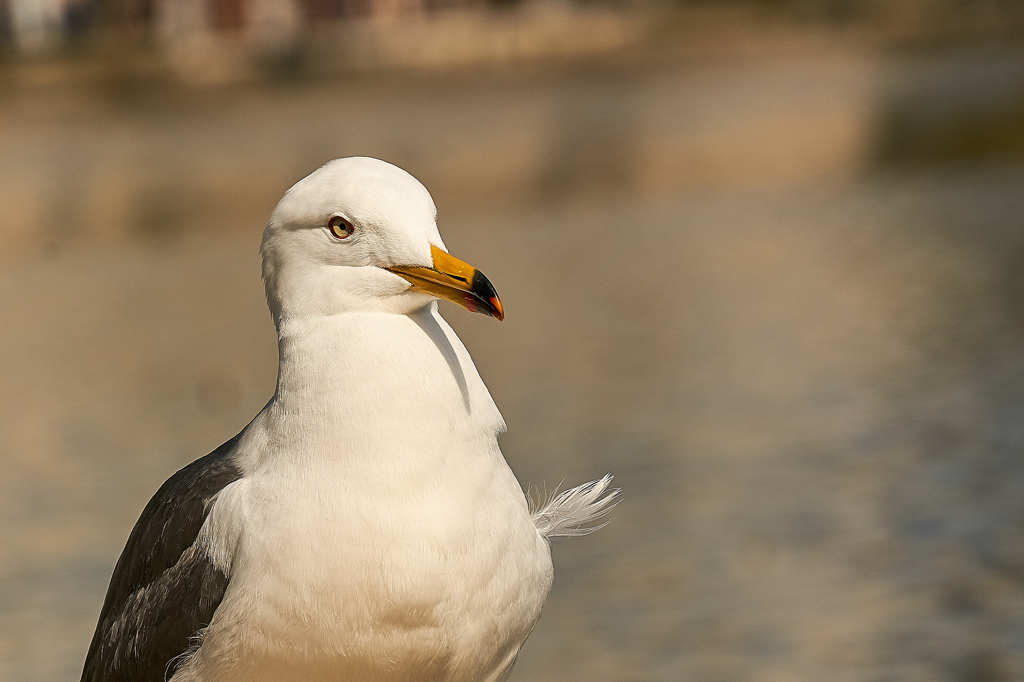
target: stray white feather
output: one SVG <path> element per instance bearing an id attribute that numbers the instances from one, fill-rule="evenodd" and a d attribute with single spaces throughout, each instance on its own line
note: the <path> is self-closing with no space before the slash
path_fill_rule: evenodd
<path id="1" fill-rule="evenodd" d="M 607 516 L 621 499 L 621 489 L 616 488 L 608 490 L 614 475 L 607 474 L 601 479 L 589 482 L 553 495 L 549 501 L 533 513 L 534 523 L 539 533 L 546 538 L 583 536 L 596 531 L 607 525 L 608 521 L 599 522 Z"/>

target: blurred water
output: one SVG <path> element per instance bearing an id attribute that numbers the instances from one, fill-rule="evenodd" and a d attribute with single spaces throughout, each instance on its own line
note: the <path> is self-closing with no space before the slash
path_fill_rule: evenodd
<path id="1" fill-rule="evenodd" d="M 503 325 L 447 308 L 511 426 L 502 447 L 521 480 L 541 487 L 615 472 L 626 496 L 611 525 L 595 536 L 556 545 L 556 586 L 514 676 L 523 680 L 1024 680 L 1024 512 L 1022 327 L 1024 170 L 1011 153 L 976 163 L 970 154 L 905 165 L 892 160 L 888 121 L 933 117 L 935 103 L 970 80 L 975 103 L 997 101 L 1004 85 L 977 86 L 978 64 L 1016 74 L 1023 59 L 1015 53 L 906 58 L 838 48 L 817 59 L 790 57 L 744 64 L 599 66 L 525 75 L 511 72 L 310 82 L 293 87 L 138 93 L 131 102 L 103 100 L 86 91 L 21 93 L 4 106 L 0 182 L 8 247 L 0 270 L 5 396 L 0 421 L 6 455 L 0 494 L 5 549 L 0 556 L 0 679 L 55 680 L 76 677 L 114 561 L 144 501 L 171 472 L 235 433 L 267 399 L 274 382 L 274 343 L 254 260 L 262 222 L 286 186 L 327 157 L 367 152 L 405 165 L 434 190 L 448 247 L 485 271 L 502 293 L 509 316 Z M 928 135 L 941 137 L 964 119 L 942 116 Z"/>

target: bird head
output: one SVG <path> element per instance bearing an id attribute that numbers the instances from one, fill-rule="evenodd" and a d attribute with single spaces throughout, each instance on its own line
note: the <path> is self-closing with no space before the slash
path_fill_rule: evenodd
<path id="1" fill-rule="evenodd" d="M 376 312 L 409 313 L 438 298 L 453 301 L 472 311 L 503 319 L 503 306 L 491 282 L 474 267 L 448 254 L 436 226 L 436 208 L 428 191 L 414 176 L 391 164 L 364 156 L 332 160 L 291 187 L 276 206 L 264 232 L 260 255 L 268 302 L 277 324 L 283 317 L 352 312 Z"/>

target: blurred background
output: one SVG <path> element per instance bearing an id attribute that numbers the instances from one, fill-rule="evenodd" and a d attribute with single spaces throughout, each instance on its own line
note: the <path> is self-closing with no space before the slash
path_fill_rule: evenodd
<path id="1" fill-rule="evenodd" d="M 614 472 L 626 495 L 611 525 L 592 537 L 558 543 L 553 594 L 514 674 L 514 680 L 1021 681 L 1024 671 L 1024 4 L 997 0 L 801 0 L 584 2 L 402 0 L 0 0 L 0 354 L 4 387 L 0 413 L 0 680 L 76 680 L 114 562 L 143 504 L 170 473 L 238 432 L 274 390 L 277 349 L 255 262 L 262 225 L 284 189 L 331 157 L 379 156 L 409 169 L 433 191 L 448 247 L 489 274 L 509 314 L 503 325 L 446 305 L 511 427 L 502 448 L 523 484 L 540 491 Z"/>

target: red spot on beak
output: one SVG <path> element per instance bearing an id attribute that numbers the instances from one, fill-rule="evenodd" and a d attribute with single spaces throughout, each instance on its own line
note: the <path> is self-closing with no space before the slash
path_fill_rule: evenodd
<path id="1" fill-rule="evenodd" d="M 495 296 L 490 297 L 489 301 L 495 311 L 495 317 L 500 321 L 504 319 L 504 315 L 503 308 L 501 301 Z"/>

